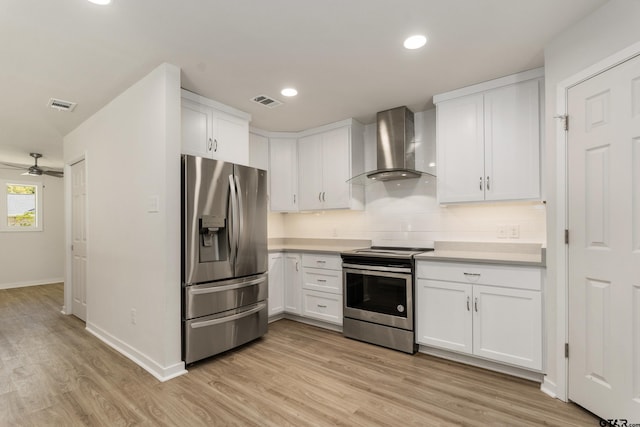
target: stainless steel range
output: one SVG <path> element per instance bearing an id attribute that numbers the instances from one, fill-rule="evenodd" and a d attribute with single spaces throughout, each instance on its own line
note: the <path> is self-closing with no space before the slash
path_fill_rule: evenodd
<path id="1" fill-rule="evenodd" d="M 413 354 L 416 350 L 414 326 L 414 255 L 434 249 L 428 248 L 406 248 L 374 246 L 374 247 L 343 252 L 341 254 L 343 260 L 344 308 L 343 334 L 347 337 L 383 346 Z"/>

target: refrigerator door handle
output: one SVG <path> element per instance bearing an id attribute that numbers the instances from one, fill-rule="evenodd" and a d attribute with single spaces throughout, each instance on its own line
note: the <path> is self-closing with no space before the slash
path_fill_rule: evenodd
<path id="1" fill-rule="evenodd" d="M 230 253 L 233 265 L 235 264 L 238 251 L 238 245 L 239 237 L 237 234 L 237 226 L 238 220 L 237 218 L 239 210 L 238 209 L 238 201 L 236 184 L 235 177 L 232 173 L 229 177 L 230 195 L 231 215 L 230 215 L 232 222 L 229 228 L 229 233 Z"/>
<path id="2" fill-rule="evenodd" d="M 246 311 L 236 314 L 229 316 L 211 320 L 207 321 L 195 322 L 191 323 L 190 327 L 193 329 L 198 328 L 211 326 L 223 323 L 230 322 L 242 318 L 247 317 L 253 314 L 258 312 L 266 307 L 266 303 L 259 303 L 256 307 Z"/>
<path id="3" fill-rule="evenodd" d="M 238 212 L 238 217 L 239 221 L 237 222 L 238 226 L 238 230 L 236 237 L 236 257 L 237 259 L 240 243 L 244 236 L 244 219 L 245 215 L 243 201 L 242 192 L 242 188 L 239 180 L 237 176 L 234 176 L 236 184 L 236 192 Z"/>
<path id="4" fill-rule="evenodd" d="M 227 285 L 219 286 L 213 286 L 196 289 L 191 290 L 190 293 L 192 295 L 198 295 L 216 293 L 222 292 L 230 290 L 239 289 L 252 286 L 265 282 L 268 279 L 264 276 L 251 280 Z"/>

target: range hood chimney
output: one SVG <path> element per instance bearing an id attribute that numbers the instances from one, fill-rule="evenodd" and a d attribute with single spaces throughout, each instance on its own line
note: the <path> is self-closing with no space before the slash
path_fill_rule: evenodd
<path id="1" fill-rule="evenodd" d="M 366 172 L 352 178 L 347 182 L 364 185 L 380 181 L 386 181 L 419 178 L 424 175 L 435 176 L 435 131 L 434 129 L 433 144 L 427 142 L 423 130 L 421 140 L 416 143 L 415 134 L 414 113 L 405 106 L 401 106 L 377 113 L 377 141 L 376 145 L 377 157 L 377 170 Z M 417 145 L 428 143 L 421 149 L 429 158 L 433 157 L 432 161 L 427 164 L 429 172 L 416 170 L 416 161 L 415 152 Z"/>
<path id="2" fill-rule="evenodd" d="M 419 177 L 422 173 L 415 171 L 415 137 L 414 114 L 407 107 L 403 106 L 377 113 L 377 170 L 367 174 L 368 178 L 382 181 L 413 178 Z"/>

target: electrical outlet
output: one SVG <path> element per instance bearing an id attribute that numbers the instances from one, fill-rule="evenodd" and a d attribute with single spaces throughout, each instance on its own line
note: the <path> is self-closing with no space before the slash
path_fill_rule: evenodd
<path id="1" fill-rule="evenodd" d="M 518 239 L 520 236 L 520 230 L 519 225 L 515 224 L 513 224 L 509 226 L 508 233 L 509 238 L 514 239 Z"/>
<path id="2" fill-rule="evenodd" d="M 137 322 L 137 312 L 135 308 L 132 308 L 131 311 L 131 324 L 135 325 Z"/>
<path id="3" fill-rule="evenodd" d="M 508 237 L 508 229 L 507 225 L 501 224 L 497 226 L 497 237 L 503 239 L 509 238 Z"/>

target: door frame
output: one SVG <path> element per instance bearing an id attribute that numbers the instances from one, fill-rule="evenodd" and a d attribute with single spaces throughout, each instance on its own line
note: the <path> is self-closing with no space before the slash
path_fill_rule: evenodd
<path id="1" fill-rule="evenodd" d="M 567 167 L 568 157 L 568 135 L 564 128 L 563 120 L 555 120 L 556 162 L 555 166 L 556 172 L 556 235 L 550 237 L 555 243 L 557 269 L 555 273 L 556 287 L 556 351 L 555 355 L 557 370 L 556 384 L 543 383 L 542 390 L 564 401 L 568 401 L 568 361 L 564 353 L 564 346 L 568 341 L 569 319 L 569 281 L 568 272 L 569 268 L 568 247 L 564 241 L 564 230 L 568 228 L 568 171 Z M 559 82 L 556 87 L 556 106 L 555 110 L 557 115 L 564 116 L 568 114 L 568 93 L 569 89 L 628 60 L 640 55 L 640 41 L 625 48 Z"/>
<path id="2" fill-rule="evenodd" d="M 63 305 L 61 312 L 67 315 L 73 314 L 73 268 L 72 264 L 73 258 L 73 254 L 71 249 L 72 245 L 72 222 L 73 218 L 72 211 L 72 182 L 71 178 L 72 174 L 71 166 L 74 164 L 84 160 L 86 177 L 88 188 L 88 157 L 86 151 L 71 159 L 65 160 L 64 169 L 64 174 L 65 178 L 64 189 L 65 201 L 64 205 L 65 213 L 65 246 L 64 250 L 65 254 L 65 273 Z"/>

